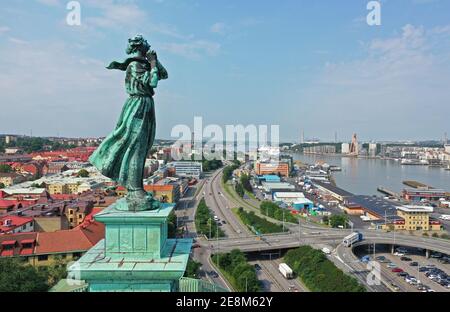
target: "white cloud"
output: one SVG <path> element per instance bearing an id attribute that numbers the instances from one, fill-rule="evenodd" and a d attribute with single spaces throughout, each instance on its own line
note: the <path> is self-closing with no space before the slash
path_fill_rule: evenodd
<path id="1" fill-rule="evenodd" d="M 61 3 L 60 2 L 59 0 L 37 0 L 37 2 L 38 2 L 45 5 L 50 6 L 57 6 Z"/>
<path id="2" fill-rule="evenodd" d="M 10 31 L 10 28 L 6 26 L 0 26 L 0 35 L 6 33 Z"/>
<path id="3" fill-rule="evenodd" d="M 364 134 L 365 130 L 385 138 L 392 138 L 397 136 L 408 137 L 409 133 L 426 136 L 432 133 L 439 134 L 445 131 L 449 121 L 444 118 L 450 114 L 450 107 L 447 102 L 450 97 L 450 75 L 450 47 L 443 45 L 436 30 L 446 30 L 448 26 L 428 30 L 421 26 L 405 25 L 399 34 L 386 39 L 376 39 L 363 45 L 367 56 L 356 60 L 343 62 L 328 62 L 310 86 L 302 91 L 302 105 L 297 108 L 299 114 L 308 114 L 310 119 L 320 118 L 324 124 L 350 134 L 355 131 Z M 424 125 L 423 131 L 418 130 L 418 125 Z M 312 107 L 320 107 L 319 111 L 312 109 Z"/>
<path id="4" fill-rule="evenodd" d="M 227 27 L 227 25 L 225 23 L 220 22 L 213 24 L 210 28 L 210 32 L 218 34 L 225 34 Z"/>
<path id="5" fill-rule="evenodd" d="M 77 55 L 73 47 L 65 43 L 49 43 L 19 42 L 11 40 L 0 48 L 0 59 L 9 61 L 0 63 L 0 84 L 2 88 L 0 95 L 0 106 L 8 114 L 0 114 L 0 122 L 3 130 L 18 133 L 29 133 L 30 126 L 45 129 L 45 133 L 34 133 L 44 135 L 54 135 L 58 132 L 62 135 L 106 135 L 102 130 L 112 128 L 125 96 L 123 88 L 123 73 L 116 71 L 107 71 L 103 62 Z"/>
<path id="6" fill-rule="evenodd" d="M 177 55 L 193 59 L 198 59 L 204 54 L 212 56 L 216 55 L 219 51 L 221 46 L 217 43 L 212 42 L 203 40 L 196 40 L 191 42 L 181 43 L 166 43 L 161 45 L 161 49 Z"/>

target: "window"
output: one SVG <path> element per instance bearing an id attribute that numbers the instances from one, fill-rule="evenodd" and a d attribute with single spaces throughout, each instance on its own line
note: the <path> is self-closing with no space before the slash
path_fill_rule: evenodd
<path id="1" fill-rule="evenodd" d="M 82 254 L 78 252 L 77 253 L 73 253 L 73 259 L 77 260 L 78 259 L 80 258 Z"/>
<path id="2" fill-rule="evenodd" d="M 38 261 L 47 261 L 48 259 L 48 255 L 39 255 L 38 257 Z"/>

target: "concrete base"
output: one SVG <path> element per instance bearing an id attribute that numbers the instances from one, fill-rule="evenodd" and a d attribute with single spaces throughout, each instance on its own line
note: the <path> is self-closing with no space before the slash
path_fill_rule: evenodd
<path id="1" fill-rule="evenodd" d="M 105 224 L 105 239 L 100 242 L 69 268 L 69 276 L 73 279 L 86 281 L 88 285 L 88 291 L 96 292 L 113 291 L 163 292 L 178 291 L 178 280 L 184 275 L 192 244 L 192 239 L 167 239 L 167 218 L 175 205 L 162 204 L 160 209 L 153 211 L 131 212 L 118 210 L 116 205 L 124 205 L 120 201 L 95 216 L 96 220 Z"/>

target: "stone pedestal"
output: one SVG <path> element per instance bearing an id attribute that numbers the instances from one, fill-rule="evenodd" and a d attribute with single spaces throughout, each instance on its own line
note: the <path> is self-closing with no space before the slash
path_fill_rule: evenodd
<path id="1" fill-rule="evenodd" d="M 162 204 L 160 209 L 152 211 L 130 212 L 116 209 L 127 202 L 123 198 L 95 216 L 96 220 L 105 224 L 105 239 L 101 241 L 69 268 L 69 278 L 86 281 L 89 285 L 88 290 L 92 292 L 109 291 L 178 291 L 178 280 L 184 275 L 192 244 L 192 239 L 167 239 L 167 219 L 174 206 L 170 204 Z"/>

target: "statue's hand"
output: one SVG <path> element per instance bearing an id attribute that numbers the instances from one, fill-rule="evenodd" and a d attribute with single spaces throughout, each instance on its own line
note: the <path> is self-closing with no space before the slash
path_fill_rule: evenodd
<path id="1" fill-rule="evenodd" d="M 147 55 L 146 55 L 148 60 L 150 61 L 148 62 L 156 61 L 157 59 L 157 55 L 156 51 L 152 50 L 151 49 L 148 53 L 147 51 Z"/>

